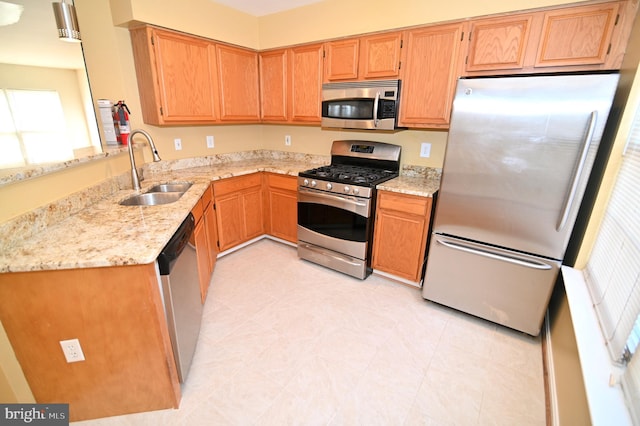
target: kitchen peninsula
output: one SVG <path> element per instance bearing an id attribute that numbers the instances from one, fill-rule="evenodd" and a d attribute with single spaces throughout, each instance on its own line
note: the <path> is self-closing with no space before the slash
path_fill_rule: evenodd
<path id="1" fill-rule="evenodd" d="M 176 160 L 145 164 L 142 193 L 156 183 L 186 181 L 194 183 L 178 201 L 167 205 L 138 207 L 123 206 L 118 203 L 132 194 L 127 177 L 121 175 L 122 186 L 112 191 L 104 184 L 86 191 L 106 190 L 102 199 L 84 206 L 79 212 L 28 237 L 18 237 L 8 228 L 25 226 L 20 221 L 34 221 L 34 216 L 28 214 L 12 223 L 2 225 L 5 236 L 0 253 L 0 317 L 34 395 L 38 401 L 69 401 L 73 420 L 86 419 L 179 406 L 180 390 L 162 306 L 162 297 L 157 284 L 155 260 L 160 251 L 212 182 L 239 176 L 267 173 L 295 177 L 299 171 L 326 162 L 326 158 L 319 156 L 292 155 L 276 152 L 256 151 L 215 157 Z M 437 189 L 439 177 L 438 171 L 428 174 L 409 167 L 406 174 L 387 184 L 387 190 L 432 196 Z M 58 341 L 79 338 L 87 360 L 80 363 L 66 363 Z M 42 212 L 64 208 L 68 204 L 63 200 L 45 207 Z M 135 398 L 117 398 L 132 389 L 137 389 Z M 41 350 L 32 351 L 36 343 Z"/>

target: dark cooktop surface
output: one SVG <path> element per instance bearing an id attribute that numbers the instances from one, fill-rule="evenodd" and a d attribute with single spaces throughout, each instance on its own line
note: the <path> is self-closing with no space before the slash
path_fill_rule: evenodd
<path id="1" fill-rule="evenodd" d="M 366 186 L 374 186 L 380 183 L 398 176 L 398 172 L 394 171 L 370 167 L 343 165 L 330 165 L 316 168 L 299 173 L 299 176 L 303 177 L 347 184 Z"/>

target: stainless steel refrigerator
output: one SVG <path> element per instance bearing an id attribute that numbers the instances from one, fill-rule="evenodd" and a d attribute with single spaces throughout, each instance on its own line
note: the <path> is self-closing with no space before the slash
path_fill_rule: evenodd
<path id="1" fill-rule="evenodd" d="M 423 288 L 424 298 L 532 335 L 538 335 L 568 242 L 609 112 L 618 81 L 618 74 L 590 74 L 586 75 L 551 75 L 459 79 L 456 89 L 441 182 L 436 208 Z"/>

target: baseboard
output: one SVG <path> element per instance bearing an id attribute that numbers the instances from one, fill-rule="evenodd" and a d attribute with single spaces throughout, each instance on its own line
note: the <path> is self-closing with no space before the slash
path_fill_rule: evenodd
<path id="1" fill-rule="evenodd" d="M 546 410 L 547 426 L 559 426 L 560 424 L 559 418 L 558 401 L 556 388 L 555 373 L 550 325 L 549 311 L 547 309 L 545 317 L 542 340 L 543 364 L 546 399 Z"/>

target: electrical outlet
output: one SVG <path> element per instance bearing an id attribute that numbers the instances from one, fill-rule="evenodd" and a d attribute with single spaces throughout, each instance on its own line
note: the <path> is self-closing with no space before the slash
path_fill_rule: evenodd
<path id="1" fill-rule="evenodd" d="M 285 145 L 287 146 L 291 146 L 291 136 L 289 135 L 285 135 Z"/>
<path id="2" fill-rule="evenodd" d="M 429 143 L 421 143 L 420 157 L 424 157 L 426 158 L 430 157 L 431 148 L 431 144 Z"/>
<path id="3" fill-rule="evenodd" d="M 177 138 L 175 139 L 174 140 L 175 150 L 181 150 L 182 148 L 182 146 L 181 139 Z"/>
<path id="4" fill-rule="evenodd" d="M 63 340 L 59 342 L 67 362 L 69 363 L 81 361 L 84 361 L 85 359 L 83 352 L 78 339 Z"/>
<path id="5" fill-rule="evenodd" d="M 214 136 L 206 136 L 207 146 L 207 148 L 214 148 Z"/>

